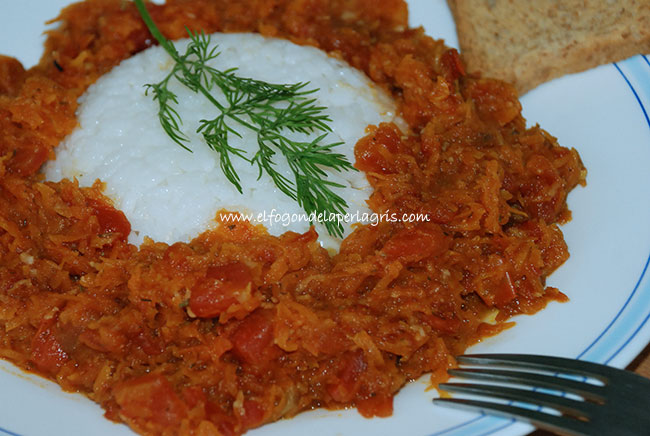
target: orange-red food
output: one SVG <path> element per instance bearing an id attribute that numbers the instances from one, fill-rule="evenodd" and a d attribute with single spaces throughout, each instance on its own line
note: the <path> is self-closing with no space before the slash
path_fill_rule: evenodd
<path id="1" fill-rule="evenodd" d="M 430 371 L 439 376 L 468 345 L 503 328 L 510 315 L 539 311 L 551 300 L 566 299 L 558 290 L 544 286 L 546 279 L 569 255 L 558 224 L 567 219 L 566 194 L 585 179 L 585 170 L 576 151 L 559 146 L 554 138 L 536 126 L 527 130 L 514 89 L 501 81 L 468 75 L 455 51 L 407 26 L 406 6 L 402 1 L 338 0 L 170 0 L 163 6 L 149 6 L 155 21 L 169 38 L 183 37 L 186 27 L 206 31 L 252 31 L 313 45 L 345 59 L 392 93 L 412 133 L 405 135 L 392 125 L 375 126 L 356 146 L 357 167 L 366 173 L 374 189 L 369 205 L 378 213 L 424 213 L 430 221 L 415 223 L 388 222 L 359 228 L 344 241 L 338 254 L 331 256 L 317 244 L 315 231 L 274 237 L 241 221 L 204 233 L 191 242 L 168 245 L 149 241 L 139 248 L 125 242 L 131 226 L 101 193 L 101 184 L 82 189 L 73 181 L 43 182 L 37 170 L 75 125 L 76 98 L 98 77 L 124 59 L 152 44 L 152 39 L 130 3 L 117 0 L 92 0 L 66 8 L 59 17 L 60 28 L 50 33 L 42 63 L 27 72 L 11 58 L 0 57 L 0 354 L 23 368 L 48 376 L 68 390 L 82 392 L 104 407 L 108 418 L 123 421 L 142 434 L 232 435 L 312 407 L 356 406 L 364 416 L 389 416 L 394 395 L 404 383 Z M 497 311 L 497 325 L 485 324 L 486 315 Z"/>

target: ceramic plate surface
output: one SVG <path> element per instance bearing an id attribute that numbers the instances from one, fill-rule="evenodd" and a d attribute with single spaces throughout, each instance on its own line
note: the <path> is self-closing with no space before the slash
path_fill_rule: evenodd
<path id="1" fill-rule="evenodd" d="M 516 317 L 517 326 L 472 348 L 471 352 L 505 352 L 545 354 L 577 358 L 624 367 L 650 342 L 650 278 L 648 272 L 650 252 L 650 61 L 648 55 L 637 57 L 552 81 L 530 92 L 521 99 L 529 125 L 539 124 L 557 138 L 561 144 L 578 150 L 588 171 L 588 187 L 575 189 L 568 198 L 574 220 L 562 227 L 572 257 L 548 279 L 548 284 L 557 287 L 569 296 L 571 301 L 564 304 L 553 304 L 534 316 Z M 391 435 L 436 436 L 523 435 L 532 430 L 530 426 L 512 421 L 440 408 L 430 404 L 435 392 L 425 390 L 427 385 L 424 379 L 406 386 L 396 398 L 394 415 L 386 419 L 364 419 L 355 411 L 314 411 L 252 431 L 249 435 L 304 435 L 307 428 L 311 435 Z M 100 408 L 80 395 L 62 393 L 57 386 L 41 378 L 25 374 L 6 362 L 0 362 L 0 434 L 26 436 L 133 435 L 127 427 L 104 419 Z M 18 57 L 27 67 L 36 63 L 41 54 L 45 21 L 54 17 L 69 0 L 2 0 L 0 19 L 0 53 Z M 430 36 L 444 38 L 451 46 L 457 46 L 454 25 L 444 0 L 410 0 L 412 25 L 423 25 Z"/>

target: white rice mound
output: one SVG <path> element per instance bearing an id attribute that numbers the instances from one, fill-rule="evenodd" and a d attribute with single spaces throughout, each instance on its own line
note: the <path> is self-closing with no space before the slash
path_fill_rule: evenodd
<path id="1" fill-rule="evenodd" d="M 196 131 L 200 120 L 214 118 L 219 112 L 203 96 L 194 93 L 175 81 L 170 82 L 170 89 L 177 94 L 180 104 L 176 107 L 183 121 L 182 130 L 191 139 L 187 145 L 193 152 L 186 151 L 172 141 L 161 127 L 157 114 L 159 104 L 146 94 L 144 84 L 160 82 L 171 69 L 173 61 L 161 47 L 153 47 L 121 63 L 91 86 L 81 98 L 77 114 L 79 125 L 56 149 L 57 159 L 47 164 L 44 171 L 48 180 L 57 181 L 63 178 L 78 179 L 81 186 L 90 186 L 98 179 L 105 183 L 105 193 L 126 216 L 132 225 L 129 242 L 140 245 L 145 236 L 165 243 L 186 242 L 216 225 L 215 217 L 218 210 L 223 209 L 249 214 L 281 214 L 272 220 L 263 222 L 271 234 L 279 235 L 287 231 L 304 232 L 310 227 L 306 220 L 289 222 L 288 218 L 305 214 L 298 204 L 276 188 L 270 177 L 264 173 L 258 181 L 258 167 L 236 157 L 232 159 L 244 191 L 242 196 L 220 170 L 218 154 L 210 149 Z M 238 68 L 237 75 L 275 83 L 310 82 L 306 89 L 319 89 L 314 96 L 332 120 L 327 142 L 345 142 L 334 151 L 344 154 L 354 164 L 354 145 L 366 132 L 367 126 L 397 120 L 394 102 L 361 72 L 315 48 L 253 34 L 213 34 L 211 40 L 221 54 L 210 65 L 219 69 Z M 365 202 L 372 191 L 364 174 L 358 171 L 329 173 L 328 179 L 346 186 L 335 191 L 349 204 L 348 213 L 370 213 Z M 244 149 L 251 158 L 257 149 L 256 134 L 231 122 L 243 137 L 231 135 L 233 147 Z M 322 246 L 337 249 L 341 241 L 329 236 L 323 224 L 316 223 Z M 295 177 L 280 154 L 275 161 L 278 171 L 293 181 Z M 178 51 L 184 53 L 188 40 L 174 42 Z M 346 235 L 350 232 L 353 222 L 344 224 Z"/>

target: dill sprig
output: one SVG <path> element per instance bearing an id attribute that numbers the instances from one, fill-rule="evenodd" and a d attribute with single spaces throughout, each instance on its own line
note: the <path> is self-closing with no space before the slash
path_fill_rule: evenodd
<path id="1" fill-rule="evenodd" d="M 194 92 L 202 95 L 220 111 L 214 119 L 202 119 L 196 131 L 201 134 L 206 144 L 219 155 L 221 169 L 228 180 L 242 193 L 241 181 L 232 163 L 232 158 L 240 158 L 259 168 L 258 180 L 266 172 L 282 192 L 299 203 L 308 216 L 343 214 L 348 207 L 346 201 L 332 190 L 345 187 L 327 179 L 326 167 L 337 171 L 356 170 L 343 155 L 332 150 L 343 143 L 323 143 L 329 131 L 331 119 L 323 112 L 326 108 L 318 105 L 316 99 L 309 97 L 318 89 L 307 89 L 308 82 L 291 84 L 275 84 L 238 76 L 236 68 L 221 71 L 207 64 L 220 55 L 216 47 L 210 48 L 210 37 L 201 32 L 188 31 L 190 41 L 184 53 L 179 53 L 172 42 L 164 37 L 149 14 L 142 0 L 135 0 L 135 5 L 152 35 L 175 61 L 170 73 L 159 83 L 145 85 L 147 93 L 151 92 L 159 107 L 158 116 L 162 128 L 175 143 L 189 151 L 188 138 L 181 129 L 182 119 L 175 108 L 179 103 L 177 95 L 169 89 L 169 81 L 176 80 Z M 258 151 L 251 157 L 243 150 L 230 145 L 230 137 L 242 137 L 231 125 L 238 124 L 257 133 Z M 341 237 L 344 231 L 339 221 L 324 219 L 328 234 Z M 276 163 L 279 158 L 285 159 L 294 176 L 293 181 L 276 170 Z M 286 131 L 306 135 L 321 133 L 315 139 L 302 141 L 289 138 L 282 133 Z M 224 103 L 219 102 L 211 93 L 216 87 L 222 92 Z"/>

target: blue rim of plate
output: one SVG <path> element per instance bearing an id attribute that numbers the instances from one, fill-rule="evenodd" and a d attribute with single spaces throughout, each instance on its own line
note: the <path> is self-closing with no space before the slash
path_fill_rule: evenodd
<path id="1" fill-rule="evenodd" d="M 578 354 L 575 358 L 606 364 L 610 362 L 622 352 L 650 320 L 650 309 L 644 313 L 642 308 L 650 308 L 650 280 L 643 284 L 650 265 L 650 253 L 649 253 L 638 279 L 625 302 L 609 323 L 583 351 Z M 650 130 L 650 116 L 644 103 L 650 107 L 650 62 L 646 55 L 639 55 L 618 63 L 611 64 L 618 72 L 629 88 L 641 110 Z M 519 422 L 513 419 L 499 418 L 483 414 L 479 414 L 468 421 L 446 428 L 428 436 L 484 436 L 493 435 Z M 23 436 L 4 428 L 0 427 L 0 433 L 11 436 Z M 621 337 L 626 337 L 621 343 Z"/>

